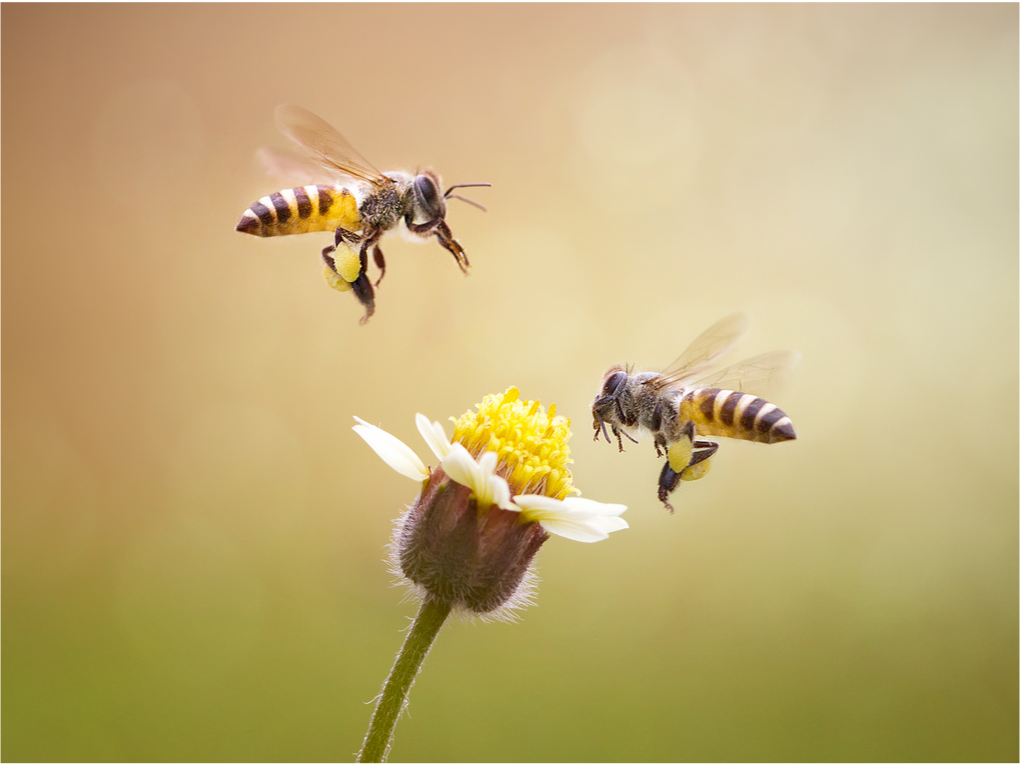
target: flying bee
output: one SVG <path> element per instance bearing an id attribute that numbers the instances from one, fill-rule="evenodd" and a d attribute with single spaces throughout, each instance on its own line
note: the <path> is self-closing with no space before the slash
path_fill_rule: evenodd
<path id="1" fill-rule="evenodd" d="M 639 429 L 652 433 L 658 457 L 665 456 L 666 462 L 659 477 L 658 498 L 670 512 L 674 511 L 667 497 L 681 482 L 700 479 L 710 470 L 711 459 L 720 446 L 715 442 L 698 438 L 709 436 L 720 436 L 762 443 L 774 443 L 797 439 L 791 419 L 774 404 L 748 392 L 755 390 L 763 393 L 786 377 L 800 360 L 799 352 L 787 350 L 766 353 L 709 374 L 714 363 L 737 343 L 749 326 L 749 317 L 741 313 L 724 318 L 705 331 L 663 372 L 635 372 L 624 365 L 615 365 L 606 372 L 592 407 L 596 440 L 603 434 L 609 443 L 608 426 L 623 451 L 622 435 L 637 443 L 628 431 Z"/>
<path id="2" fill-rule="evenodd" d="M 305 161 L 264 149 L 262 157 L 271 170 L 322 176 L 326 172 L 332 184 L 312 184 L 280 191 L 260 199 L 244 212 L 235 230 L 258 236 L 267 237 L 333 230 L 335 242 L 322 250 L 325 277 L 336 290 L 352 290 L 366 311 L 360 323 L 365 323 L 375 311 L 374 288 L 384 278 L 385 257 L 378 243 L 382 236 L 402 224 L 412 233 L 426 239 L 433 235 L 452 255 L 465 275 L 470 262 L 446 223 L 446 200 L 455 197 L 483 209 L 481 205 L 452 192 L 461 187 L 491 186 L 487 183 L 456 184 L 443 192 L 440 177 L 429 168 L 414 174 L 402 171 L 381 173 L 368 163 L 333 127 L 307 110 L 293 105 L 281 105 L 274 111 L 279 130 L 304 150 Z M 372 285 L 367 275 L 368 256 L 371 252 L 381 275 Z"/>

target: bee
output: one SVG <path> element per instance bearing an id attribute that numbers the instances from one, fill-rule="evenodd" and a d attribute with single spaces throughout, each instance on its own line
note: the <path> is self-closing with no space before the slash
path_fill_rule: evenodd
<path id="1" fill-rule="evenodd" d="M 308 159 L 304 161 L 264 149 L 261 157 L 271 170 L 320 175 L 326 173 L 333 182 L 285 189 L 255 201 L 243 214 L 235 230 L 256 236 L 267 237 L 333 230 L 335 242 L 322 250 L 325 277 L 336 290 L 352 290 L 366 311 L 359 323 L 364 324 L 375 311 L 375 286 L 380 284 L 385 272 L 385 257 L 378 243 L 382 236 L 402 224 L 412 233 L 426 239 L 433 235 L 450 252 L 465 275 L 470 262 L 445 221 L 447 199 L 457 198 L 483 209 L 481 205 L 452 192 L 461 187 L 491 186 L 487 183 L 453 184 L 442 194 L 441 178 L 430 168 L 414 174 L 402 171 L 382 173 L 373 167 L 329 124 L 306 109 L 292 105 L 281 105 L 274 111 L 279 130 L 301 148 Z M 367 275 L 368 257 L 370 253 L 381 274 L 373 285 Z"/>
<path id="2" fill-rule="evenodd" d="M 663 372 L 635 372 L 629 367 L 617 364 L 606 371 L 592 406 L 596 441 L 602 434 L 610 444 L 609 428 L 623 451 L 622 435 L 637 443 L 627 430 L 640 429 L 652 433 L 657 454 L 667 458 L 658 482 L 658 497 L 671 514 L 674 510 L 667 498 L 681 482 L 700 479 L 710 470 L 712 458 L 719 447 L 716 442 L 699 438 L 707 436 L 721 436 L 761 443 L 774 443 L 797 439 L 791 419 L 776 405 L 748 392 L 752 390 L 762 391 L 781 381 L 799 363 L 800 353 L 788 349 L 766 353 L 709 374 L 714 362 L 735 346 L 750 325 L 747 315 L 740 313 L 722 319 L 705 331 Z"/>

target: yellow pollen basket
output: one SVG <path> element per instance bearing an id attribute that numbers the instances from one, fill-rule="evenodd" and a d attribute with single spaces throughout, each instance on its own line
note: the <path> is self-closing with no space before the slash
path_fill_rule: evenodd
<path id="1" fill-rule="evenodd" d="M 543 411 L 538 401 L 520 401 L 518 388 L 510 387 L 504 394 L 487 396 L 476 406 L 477 412 L 468 411 L 459 418 L 451 420 L 455 423 L 453 441 L 461 443 L 476 459 L 489 450 L 498 454 L 497 472 L 507 480 L 513 496 L 521 494 L 539 494 L 561 500 L 575 490 L 568 465 L 572 463 L 569 454 L 570 421 L 564 417 L 555 415 L 555 404 Z"/>
<path id="2" fill-rule="evenodd" d="M 359 255 L 345 244 L 341 243 L 333 254 L 337 273 L 325 264 L 323 268 L 323 276 L 328 285 L 336 290 L 343 292 L 350 290 L 352 284 L 359 276 L 361 265 Z"/>

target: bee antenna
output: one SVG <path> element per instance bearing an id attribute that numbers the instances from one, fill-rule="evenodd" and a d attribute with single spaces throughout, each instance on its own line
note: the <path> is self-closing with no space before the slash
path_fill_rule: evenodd
<path id="1" fill-rule="evenodd" d="M 483 182 L 481 183 L 471 183 L 455 184 L 448 188 L 444 195 L 445 199 L 453 198 L 461 200 L 474 206 L 485 212 L 487 211 L 486 207 L 468 198 L 458 195 L 453 195 L 452 191 L 458 188 L 471 187 L 491 187 L 490 183 Z"/>
<path id="2" fill-rule="evenodd" d="M 493 186 L 489 183 L 485 182 L 479 183 L 469 183 L 455 184 L 449 187 L 445 194 L 446 199 L 451 194 L 452 190 L 457 188 L 474 187 L 488 187 Z"/>
<path id="3" fill-rule="evenodd" d="M 485 212 L 487 212 L 487 208 L 481 204 L 477 202 L 467 198 L 460 195 L 456 195 L 446 194 L 444 199 L 450 199 L 452 198 L 462 200 L 462 201 L 472 205 Z"/>

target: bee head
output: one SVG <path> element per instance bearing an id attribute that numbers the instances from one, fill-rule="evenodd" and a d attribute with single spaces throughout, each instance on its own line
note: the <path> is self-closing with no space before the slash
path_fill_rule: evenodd
<path id="1" fill-rule="evenodd" d="M 603 432 L 606 439 L 611 442 L 604 424 L 611 423 L 613 433 L 618 434 L 618 425 L 623 424 L 625 420 L 620 400 L 622 392 L 628 379 L 628 373 L 624 367 L 619 364 L 609 369 L 604 375 L 600 389 L 592 405 L 592 413 L 594 418 L 595 440 Z"/>
<path id="2" fill-rule="evenodd" d="M 416 215 L 416 219 L 430 222 L 444 219 L 446 212 L 445 198 L 440 191 L 440 179 L 431 171 L 426 171 L 417 175 L 414 180 L 413 187 Z"/>

